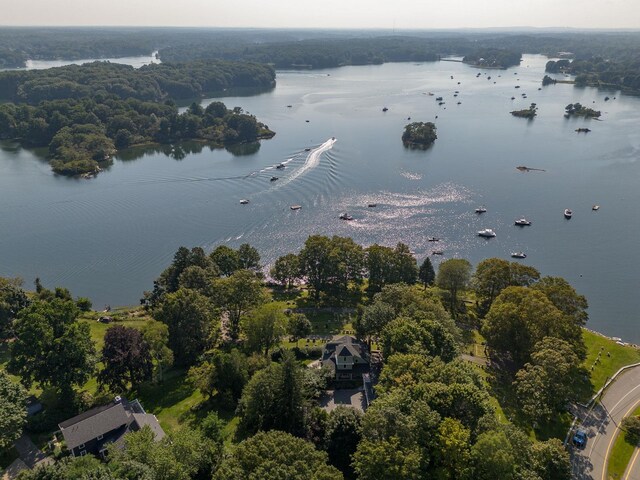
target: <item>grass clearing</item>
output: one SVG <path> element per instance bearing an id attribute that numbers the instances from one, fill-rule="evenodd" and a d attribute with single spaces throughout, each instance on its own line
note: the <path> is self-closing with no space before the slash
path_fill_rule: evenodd
<path id="1" fill-rule="evenodd" d="M 607 478 L 615 480 L 621 479 L 629 463 L 636 448 L 636 445 L 631 444 L 626 440 L 626 436 L 623 432 L 619 430 L 612 448 L 607 466 Z M 640 406 L 632 412 L 631 416 L 636 416 L 640 415 Z"/>
<path id="2" fill-rule="evenodd" d="M 583 330 L 583 336 L 587 349 L 587 356 L 583 364 L 590 376 L 591 390 L 588 396 L 589 397 L 595 393 L 605 384 L 606 380 L 616 373 L 622 366 L 640 362 L 640 350 L 634 347 L 620 345 L 608 338 L 593 332 L 587 330 Z"/>

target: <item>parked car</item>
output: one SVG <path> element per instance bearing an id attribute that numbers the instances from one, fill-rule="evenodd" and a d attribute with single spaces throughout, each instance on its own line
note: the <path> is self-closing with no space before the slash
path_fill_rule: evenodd
<path id="1" fill-rule="evenodd" d="M 576 447 L 580 448 L 584 448 L 587 442 L 587 434 L 585 430 L 580 428 L 576 432 L 573 437 L 573 443 Z"/>

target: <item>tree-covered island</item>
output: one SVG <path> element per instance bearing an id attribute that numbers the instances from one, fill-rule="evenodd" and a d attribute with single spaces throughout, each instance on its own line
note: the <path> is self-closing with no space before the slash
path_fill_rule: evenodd
<path id="1" fill-rule="evenodd" d="M 402 140 L 405 146 L 411 148 L 425 149 L 432 145 L 437 138 L 435 123 L 429 122 L 413 122 L 405 126 L 405 129 L 402 135 Z"/>
<path id="2" fill-rule="evenodd" d="M 530 107 L 526 109 L 518 110 L 509 112 L 513 115 L 513 116 L 523 118 L 533 119 L 537 114 L 537 107 L 536 103 L 531 103 Z"/>
<path id="3" fill-rule="evenodd" d="M 222 102 L 214 102 L 204 108 L 195 102 L 182 114 L 173 99 L 193 98 L 234 87 L 273 87 L 275 75 L 273 69 L 267 66 L 229 62 L 196 63 L 175 65 L 152 65 L 136 70 L 129 66 L 97 62 L 81 66 L 71 66 L 38 71 L 0 73 L 0 96 L 20 102 L 0 104 L 0 139 L 15 139 L 29 147 L 47 147 L 51 165 L 56 173 L 69 176 L 94 174 L 110 164 L 117 151 L 131 146 L 151 143 L 170 144 L 188 140 L 201 141 L 215 148 L 274 137 L 274 132 L 239 107 L 228 109 Z"/>
<path id="4" fill-rule="evenodd" d="M 587 118 L 598 118 L 601 116 L 601 112 L 587 107 L 579 103 L 570 104 L 565 107 L 565 117 L 577 116 L 581 116 Z"/>
<path id="5" fill-rule="evenodd" d="M 477 67 L 505 69 L 509 67 L 519 65 L 521 60 L 522 54 L 519 52 L 495 48 L 482 48 L 474 51 L 464 56 L 463 62 Z"/>

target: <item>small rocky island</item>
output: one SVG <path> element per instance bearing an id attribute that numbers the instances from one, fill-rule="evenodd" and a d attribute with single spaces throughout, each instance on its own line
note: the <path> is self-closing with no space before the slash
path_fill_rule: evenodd
<path id="1" fill-rule="evenodd" d="M 409 148 L 425 149 L 432 145 L 437 138 L 435 123 L 429 122 L 412 122 L 406 126 L 402 136 L 402 140 L 405 146 Z"/>
<path id="2" fill-rule="evenodd" d="M 531 103 L 530 107 L 526 109 L 514 111 L 509 112 L 513 115 L 513 116 L 523 118 L 533 119 L 537 114 L 537 107 L 536 103 Z"/>
<path id="3" fill-rule="evenodd" d="M 577 116 L 581 116 L 587 118 L 598 118 L 601 116 L 601 112 L 584 106 L 579 103 L 570 104 L 565 107 L 565 117 Z"/>

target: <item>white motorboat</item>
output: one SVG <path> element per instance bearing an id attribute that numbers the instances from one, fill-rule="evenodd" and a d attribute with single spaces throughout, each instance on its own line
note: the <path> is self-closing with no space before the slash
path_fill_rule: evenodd
<path id="1" fill-rule="evenodd" d="M 282 169 L 286 168 L 286 165 L 282 163 L 279 164 L 275 166 L 276 169 Z"/>
<path id="2" fill-rule="evenodd" d="M 511 255 L 512 259 L 513 258 L 523 259 L 526 258 L 526 254 L 523 252 L 512 252 Z"/>
<path id="3" fill-rule="evenodd" d="M 345 220 L 349 221 L 353 220 L 353 218 L 350 214 L 346 213 L 341 213 L 339 216 L 339 217 L 341 220 Z"/>
<path id="4" fill-rule="evenodd" d="M 564 216 L 567 220 L 568 219 L 572 218 L 572 210 L 570 209 L 565 209 L 564 212 Z"/>
<path id="5" fill-rule="evenodd" d="M 487 212 L 487 210 L 485 206 L 481 206 L 475 209 L 475 213 L 480 214 Z"/>
<path id="6" fill-rule="evenodd" d="M 245 205 L 249 203 L 249 200 L 247 199 L 241 199 L 239 203 Z"/>
<path id="7" fill-rule="evenodd" d="M 290 209 L 295 211 L 298 210 L 299 210 L 303 207 L 299 205 L 292 205 L 291 207 L 290 205 Z"/>
<path id="8" fill-rule="evenodd" d="M 515 225 L 520 226 L 531 226 L 532 224 L 532 222 L 527 220 L 527 219 L 523 217 L 515 221 Z"/>
<path id="9" fill-rule="evenodd" d="M 478 232 L 478 236 L 480 236 L 486 238 L 491 238 L 496 237 L 496 233 L 491 229 L 484 229 L 479 231 Z"/>
<path id="10" fill-rule="evenodd" d="M 595 211 L 599 210 L 600 206 L 598 205 L 593 205 L 592 208 L 593 211 Z"/>

